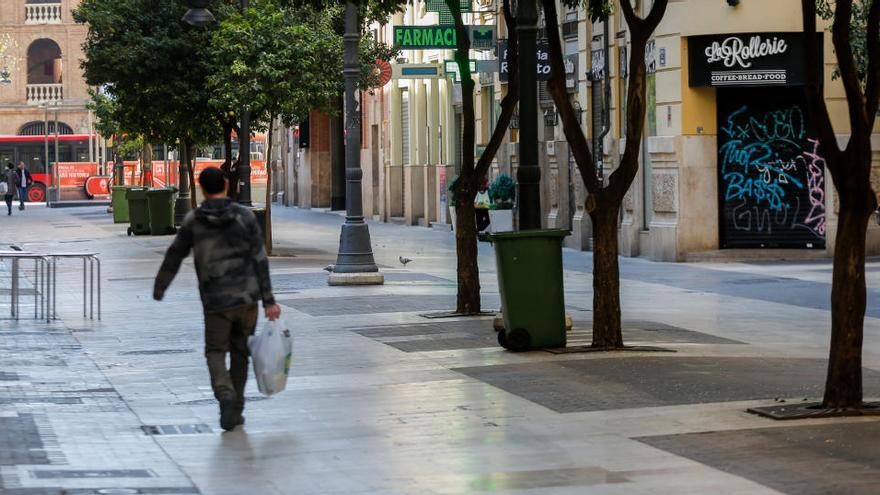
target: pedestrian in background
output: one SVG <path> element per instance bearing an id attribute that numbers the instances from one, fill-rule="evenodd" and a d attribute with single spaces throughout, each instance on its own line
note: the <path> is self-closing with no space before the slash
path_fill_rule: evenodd
<path id="1" fill-rule="evenodd" d="M 254 332 L 258 315 L 258 302 L 262 302 L 267 319 L 274 320 L 280 317 L 280 307 L 275 302 L 271 286 L 268 260 L 260 227 L 252 211 L 225 197 L 228 184 L 221 168 L 209 167 L 199 174 L 199 183 L 205 199 L 201 206 L 187 214 L 175 239 L 169 248 L 155 281 L 153 298 L 160 301 L 176 274 L 184 258 L 193 250 L 205 320 L 205 353 L 213 391 L 220 407 L 220 426 L 228 432 L 243 423 L 244 391 L 247 379 L 249 355 L 247 340 Z M 230 369 L 226 365 L 226 354 L 230 355 Z"/>
<path id="2" fill-rule="evenodd" d="M 22 160 L 18 165 L 18 169 L 16 172 L 19 178 L 18 186 L 19 206 L 19 210 L 25 210 L 25 200 L 27 196 L 27 189 L 33 182 L 31 174 L 27 169 L 25 164 Z"/>
<path id="3" fill-rule="evenodd" d="M 490 221 L 489 211 L 491 204 L 491 200 L 488 191 L 488 180 L 484 178 L 475 197 L 474 205 L 476 217 L 476 224 L 478 232 L 481 232 L 488 228 Z"/>
<path id="4" fill-rule="evenodd" d="M 12 204 L 15 196 L 19 190 L 18 181 L 19 176 L 11 163 L 7 163 L 5 173 L 3 179 L 6 189 L 3 194 L 9 216 L 12 216 Z"/>

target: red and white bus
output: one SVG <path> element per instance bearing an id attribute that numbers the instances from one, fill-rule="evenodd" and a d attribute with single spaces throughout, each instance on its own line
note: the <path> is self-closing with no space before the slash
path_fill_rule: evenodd
<path id="1" fill-rule="evenodd" d="M 58 179 L 58 200 L 105 199 L 109 194 L 109 187 L 114 169 L 111 161 L 102 166 L 96 161 L 89 161 L 89 146 L 97 136 L 84 134 L 57 135 L 57 152 L 55 135 L 48 136 L 48 158 L 46 154 L 47 136 L 0 136 L 0 166 L 5 170 L 7 162 L 15 165 L 24 161 L 34 181 L 28 188 L 27 200 L 33 202 L 46 202 L 47 191 L 55 186 L 54 179 Z M 124 183 L 161 187 L 176 183 L 178 163 L 174 160 L 166 160 L 163 146 L 154 146 L 154 160 L 152 164 L 152 174 L 144 180 L 141 165 L 138 161 L 124 160 Z M 264 159 L 265 137 L 256 135 L 252 141 L 252 183 L 257 184 L 266 184 L 266 171 Z M 221 165 L 223 161 L 218 154 L 220 147 L 214 146 L 200 152 L 195 164 L 196 176 L 204 167 Z M 57 156 L 57 175 L 53 170 Z"/>

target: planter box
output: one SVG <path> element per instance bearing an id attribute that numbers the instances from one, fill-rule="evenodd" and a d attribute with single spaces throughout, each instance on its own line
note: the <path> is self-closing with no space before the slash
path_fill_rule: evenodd
<path id="1" fill-rule="evenodd" d="M 490 223 L 489 230 L 491 233 L 502 232 L 509 232 L 514 230 L 513 225 L 513 210 L 489 210 Z"/>

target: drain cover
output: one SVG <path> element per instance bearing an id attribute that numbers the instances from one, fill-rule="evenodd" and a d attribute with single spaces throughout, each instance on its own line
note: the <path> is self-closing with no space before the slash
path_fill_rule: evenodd
<path id="1" fill-rule="evenodd" d="M 192 434 L 212 433 L 213 431 L 207 424 L 187 424 L 185 425 L 142 425 L 141 428 L 147 435 L 169 435 Z"/>

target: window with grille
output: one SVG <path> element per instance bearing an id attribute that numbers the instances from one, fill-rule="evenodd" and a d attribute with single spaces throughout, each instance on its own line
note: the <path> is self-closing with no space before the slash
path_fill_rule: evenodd
<path id="1" fill-rule="evenodd" d="M 410 123 L 409 100 L 409 95 L 407 90 L 403 89 L 401 93 L 401 114 L 402 136 L 401 142 L 402 150 L 402 165 L 410 165 Z"/>

